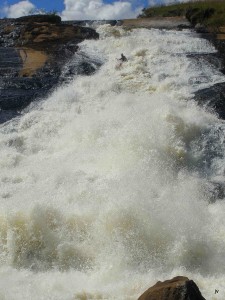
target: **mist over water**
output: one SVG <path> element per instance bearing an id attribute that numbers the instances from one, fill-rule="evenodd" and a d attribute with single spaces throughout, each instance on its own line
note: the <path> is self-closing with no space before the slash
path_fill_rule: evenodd
<path id="1" fill-rule="evenodd" d="M 182 32 L 139 29 L 128 31 L 102 24 L 99 28 L 100 40 L 82 42 L 79 50 L 95 60 L 105 62 L 97 73 L 87 77 L 77 76 L 69 83 L 59 87 L 49 98 L 33 105 L 20 117 L 0 126 L 0 299 L 136 299 L 147 288 L 158 280 L 168 279 L 178 275 L 185 275 L 196 281 L 206 299 L 223 299 L 225 292 L 225 203 L 221 196 L 224 180 L 224 121 L 218 119 L 216 115 L 197 106 L 192 99 L 194 91 L 225 80 L 216 68 L 202 60 L 197 64 L 188 54 L 214 53 L 215 49 L 205 40 L 199 38 L 187 31 Z M 121 66 L 117 60 L 123 52 L 129 60 Z M 217 288 L 220 292 L 215 297 L 213 291 Z"/>

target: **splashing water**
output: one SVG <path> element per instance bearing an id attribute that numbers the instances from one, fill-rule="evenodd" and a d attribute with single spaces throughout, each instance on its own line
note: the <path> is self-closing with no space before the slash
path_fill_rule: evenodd
<path id="1" fill-rule="evenodd" d="M 0 198 L 0 299 L 136 299 L 147 288 L 158 280 L 168 279 L 177 275 L 186 275 L 197 282 L 206 299 L 213 299 L 215 287 L 220 290 L 215 299 L 222 299 L 225 292 L 225 266 L 222 261 L 225 256 L 225 202 L 218 196 L 217 189 L 224 181 L 224 123 L 217 116 L 198 107 L 192 100 L 193 94 L 196 90 L 224 81 L 224 77 L 212 66 L 206 63 L 196 65 L 187 54 L 202 54 L 216 51 L 207 41 L 194 37 L 190 32 L 161 31 L 141 29 L 129 31 L 107 25 L 98 27 L 100 41 L 84 41 L 79 49 L 91 57 L 100 59 L 105 63 L 96 74 L 88 77 L 77 77 L 70 83 L 59 87 L 48 99 L 30 107 L 23 116 L 0 127 Z M 128 62 L 119 65 L 117 60 L 123 52 L 128 58 Z M 205 79 L 190 84 L 192 77 Z"/>

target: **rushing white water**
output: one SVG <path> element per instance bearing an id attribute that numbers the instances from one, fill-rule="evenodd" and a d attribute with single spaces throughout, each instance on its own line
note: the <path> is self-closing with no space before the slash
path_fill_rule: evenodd
<path id="1" fill-rule="evenodd" d="M 100 41 L 86 41 L 81 44 L 81 51 L 104 61 L 104 65 L 94 76 L 78 77 L 67 85 L 59 87 L 48 99 L 30 108 L 22 117 L 1 126 L 0 131 L 0 250 L 0 299 L 12 300 L 39 299 L 136 299 L 147 288 L 159 280 L 169 279 L 177 275 L 185 275 L 196 281 L 206 299 L 225 299 L 225 202 L 221 199 L 217 200 L 217 188 L 224 182 L 224 122 L 198 106 L 191 100 L 194 91 L 225 80 L 223 76 L 212 66 L 203 61 L 196 62 L 187 57 L 187 53 L 208 53 L 216 51 L 207 41 L 193 36 L 188 32 L 149 30 L 142 29 L 129 31 L 104 25 L 99 27 Z M 116 60 L 122 52 L 128 56 L 128 61 L 119 67 Z M 215 295 L 215 288 L 220 291 Z"/>

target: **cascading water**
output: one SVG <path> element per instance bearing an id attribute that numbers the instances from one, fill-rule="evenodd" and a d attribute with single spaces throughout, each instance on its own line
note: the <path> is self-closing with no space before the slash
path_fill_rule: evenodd
<path id="1" fill-rule="evenodd" d="M 217 190 L 222 188 L 224 180 L 224 122 L 215 115 L 197 106 L 191 99 L 194 91 L 225 80 L 224 76 L 208 63 L 195 64 L 187 54 L 201 54 L 216 51 L 206 40 L 198 38 L 188 31 L 180 32 L 139 29 L 128 31 L 108 25 L 98 27 L 100 41 L 84 41 L 80 46 L 81 51 L 105 63 L 94 75 L 86 77 L 78 76 L 71 82 L 60 87 L 46 100 L 30 107 L 23 116 L 1 126 L 0 131 L 0 250 L 0 299 L 15 300 L 34 299 L 136 299 L 147 288 L 159 280 L 169 279 L 177 275 L 185 275 L 195 280 L 206 299 L 225 299 L 225 203 Z M 120 67 L 116 60 L 123 52 L 129 60 Z M 220 292 L 214 297 L 216 287 Z"/>

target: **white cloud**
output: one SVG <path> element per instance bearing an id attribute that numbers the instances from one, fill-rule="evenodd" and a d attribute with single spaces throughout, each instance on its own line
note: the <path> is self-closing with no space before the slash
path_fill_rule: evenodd
<path id="1" fill-rule="evenodd" d="M 148 3 L 149 1 L 149 6 L 162 5 L 166 5 L 179 3 L 190 2 L 190 0 L 159 0 L 161 1 L 157 0 L 149 0 Z M 196 0 L 191 0 L 194 1 L 198 1 Z"/>
<path id="2" fill-rule="evenodd" d="M 3 8 L 3 13 L 6 17 L 11 18 L 15 18 L 27 15 L 33 10 L 35 9 L 35 7 L 29 0 L 25 0 L 9 6 L 5 5 Z"/>
<path id="3" fill-rule="evenodd" d="M 158 4 L 159 3 L 155 0 L 149 0 L 148 2 L 149 6 L 154 6 Z"/>
<path id="4" fill-rule="evenodd" d="M 132 7 L 132 1 L 116 1 L 111 4 L 105 4 L 103 0 L 64 0 L 65 9 L 62 13 L 61 16 L 63 20 L 99 20 L 116 19 L 133 18 L 137 16 L 141 11 L 142 7 L 136 8 L 135 11 Z"/>

